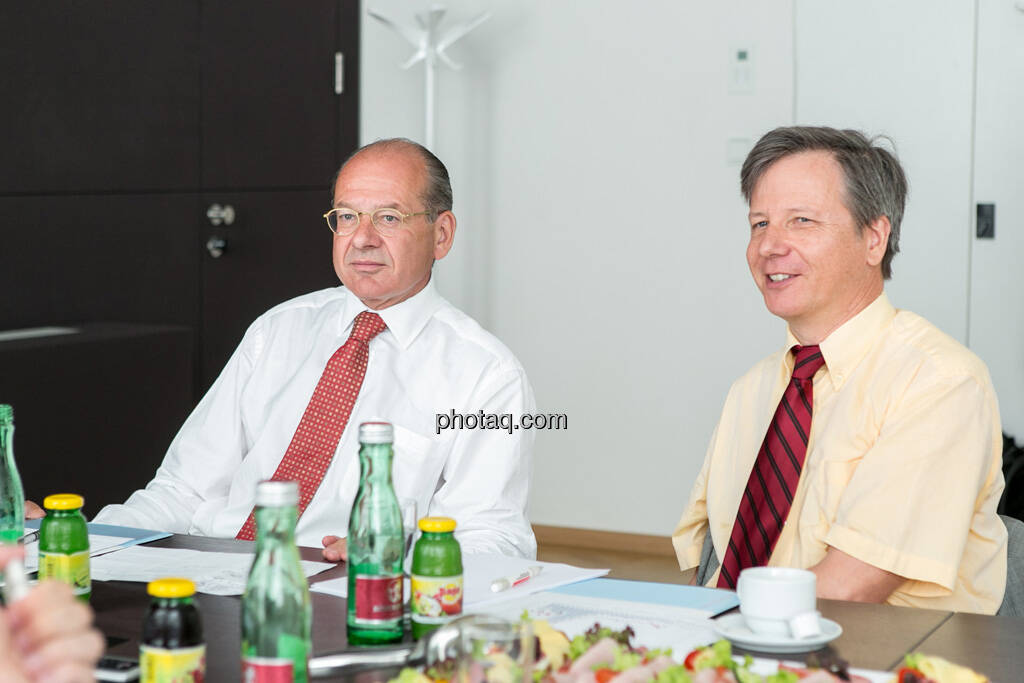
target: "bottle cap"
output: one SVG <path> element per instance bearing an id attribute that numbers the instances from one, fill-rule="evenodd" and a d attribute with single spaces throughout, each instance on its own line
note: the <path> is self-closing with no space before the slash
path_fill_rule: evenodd
<path id="1" fill-rule="evenodd" d="M 184 578 L 164 578 L 152 581 L 147 584 L 147 591 L 150 596 L 161 598 L 181 598 L 193 596 L 196 591 L 194 581 Z"/>
<path id="2" fill-rule="evenodd" d="M 13 423 L 13 408 L 8 404 L 0 404 L 0 426 L 8 426 Z"/>
<path id="3" fill-rule="evenodd" d="M 419 520 L 418 525 L 420 530 L 424 532 L 435 533 L 440 533 L 453 532 L 456 527 L 456 521 L 448 517 L 426 517 Z"/>
<path id="4" fill-rule="evenodd" d="M 257 484 L 255 505 L 261 507 L 274 507 L 297 506 L 299 495 L 298 483 L 294 481 L 264 481 Z"/>
<path id="5" fill-rule="evenodd" d="M 359 439 L 360 443 L 371 444 L 393 443 L 393 427 L 391 423 L 379 421 L 361 423 L 359 430 Z"/>
<path id="6" fill-rule="evenodd" d="M 66 494 L 55 494 L 45 497 L 43 503 L 44 508 L 50 510 L 73 510 L 80 509 L 84 504 L 84 499 L 81 495 L 64 493 Z"/>

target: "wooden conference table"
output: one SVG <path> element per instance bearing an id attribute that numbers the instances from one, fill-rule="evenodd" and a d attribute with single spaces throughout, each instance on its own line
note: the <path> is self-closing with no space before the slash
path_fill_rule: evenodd
<path id="1" fill-rule="evenodd" d="M 919 651 L 941 656 L 984 673 L 997 682 L 1024 680 L 1024 620 L 1020 619 L 827 600 L 821 600 L 818 607 L 824 616 L 839 623 L 845 632 L 831 646 L 854 667 L 884 670 L 897 668 L 906 652 Z M 91 602 L 98 626 L 111 641 L 110 653 L 137 657 L 142 621 L 149 602 L 143 583 L 94 582 Z M 197 598 L 207 643 L 207 679 L 213 683 L 240 681 L 240 598 L 198 594 Z M 346 648 L 346 604 L 343 599 L 319 593 L 311 593 L 313 608 L 313 653 L 318 655 Z M 252 542 L 185 536 L 174 536 L 149 544 L 153 546 L 225 552 L 253 552 Z M 343 564 L 310 578 L 312 583 L 346 575 Z M 387 674 L 366 672 L 347 679 L 365 683 L 387 680 Z M 319 549 L 299 548 L 304 560 L 321 560 Z M 800 659 L 802 655 L 790 655 L 783 658 Z"/>

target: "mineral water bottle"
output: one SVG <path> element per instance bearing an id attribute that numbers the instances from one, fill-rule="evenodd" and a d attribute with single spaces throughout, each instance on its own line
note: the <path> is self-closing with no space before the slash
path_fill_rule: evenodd
<path id="1" fill-rule="evenodd" d="M 14 424 L 12 406 L 0 403 L 0 544 L 17 544 L 24 533 L 24 495 L 21 480 L 15 463 L 13 445 Z"/>
<path id="2" fill-rule="evenodd" d="M 258 485 L 256 495 L 256 555 L 249 575 L 242 602 L 242 679 L 248 683 L 291 681 L 305 683 L 308 679 L 308 660 L 311 654 L 311 627 L 312 613 L 307 581 L 302 569 L 295 539 L 299 490 L 295 481 L 264 481 Z"/>
<path id="3" fill-rule="evenodd" d="M 386 422 L 367 422 L 360 425 L 360 483 L 350 516 L 347 542 L 348 558 L 348 594 L 347 635 L 350 645 L 398 642 L 403 636 L 403 579 L 404 535 L 401 511 L 392 483 L 393 439 L 393 426 Z"/>

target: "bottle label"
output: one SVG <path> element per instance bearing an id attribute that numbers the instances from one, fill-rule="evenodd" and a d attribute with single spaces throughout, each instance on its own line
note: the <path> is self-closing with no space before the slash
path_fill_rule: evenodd
<path id="1" fill-rule="evenodd" d="M 294 665 L 292 659 L 284 658 L 245 656 L 242 660 L 242 683 L 293 683 L 293 671 Z"/>
<path id="2" fill-rule="evenodd" d="M 463 591 L 463 575 L 443 577 L 426 576 L 411 574 L 411 602 L 412 620 L 422 624 L 442 624 L 462 613 Z"/>
<path id="3" fill-rule="evenodd" d="M 71 585 L 75 595 L 83 595 L 89 593 L 91 589 L 89 562 L 89 550 L 69 554 L 48 552 L 39 550 L 39 579 L 51 578 L 60 580 Z"/>
<path id="4" fill-rule="evenodd" d="M 142 644 L 140 648 L 140 683 L 170 683 L 187 682 L 202 683 L 205 676 L 205 645 L 186 648 L 169 649 L 152 647 Z"/>
<path id="5" fill-rule="evenodd" d="M 388 622 L 402 617 L 403 587 L 403 578 L 401 574 L 391 575 L 363 575 L 357 574 L 355 578 L 355 619 L 364 624 L 374 624 Z"/>

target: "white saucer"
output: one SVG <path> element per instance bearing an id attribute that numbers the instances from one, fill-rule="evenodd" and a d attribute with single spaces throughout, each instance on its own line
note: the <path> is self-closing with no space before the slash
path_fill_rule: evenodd
<path id="1" fill-rule="evenodd" d="M 842 634 L 842 627 L 835 622 L 824 618 L 820 619 L 821 633 L 816 636 L 797 640 L 787 636 L 765 635 L 751 631 L 746 624 L 742 614 L 737 612 L 723 616 L 715 620 L 715 628 L 718 635 L 745 649 L 772 654 L 782 654 L 807 652 L 819 649 Z"/>

